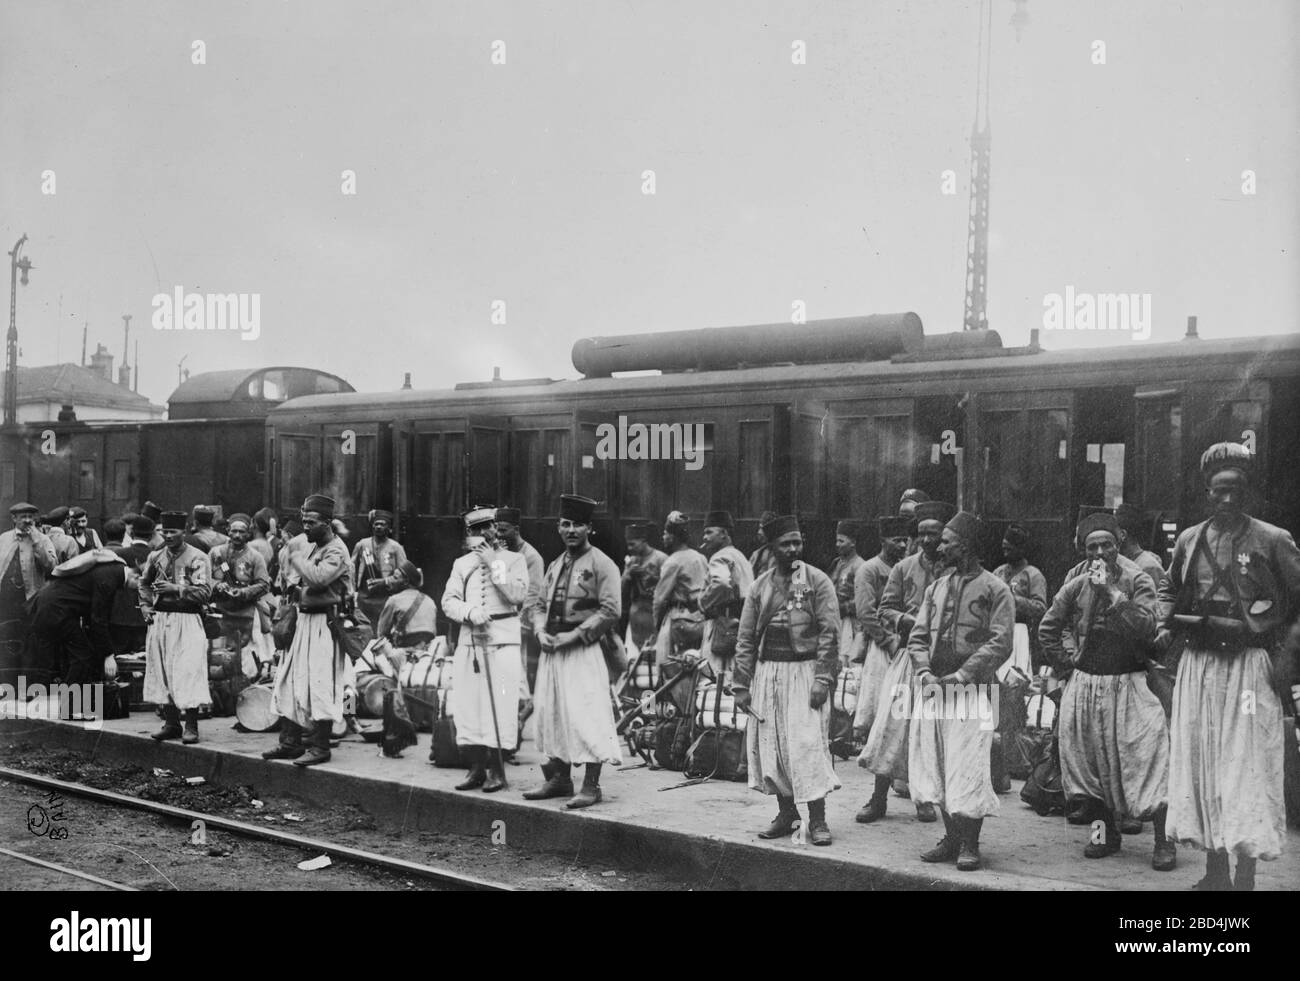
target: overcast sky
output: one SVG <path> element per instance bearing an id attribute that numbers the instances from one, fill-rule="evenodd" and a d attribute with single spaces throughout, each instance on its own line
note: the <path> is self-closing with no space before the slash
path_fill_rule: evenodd
<path id="1" fill-rule="evenodd" d="M 23 365 L 79 360 L 83 324 L 120 359 L 124 312 L 140 342 L 141 392 L 162 403 L 175 386 L 180 358 L 192 371 L 291 363 L 333 370 L 362 390 L 394 390 L 409 370 L 417 387 L 436 388 L 491 375 L 573 377 L 569 349 L 580 336 L 785 321 L 801 299 L 810 319 L 913 309 L 931 334 L 961 329 L 979 1 L 505 2 L 71 2 L 0 4 L 0 234 L 6 252 L 23 232 L 34 269 L 17 302 Z M 1152 343 L 1181 337 L 1189 313 L 1208 337 L 1290 332 L 1297 328 L 1300 140 L 1297 135 L 1299 5 L 1292 0 L 1027 2 L 1030 22 L 1016 42 L 1010 0 L 993 0 L 990 322 L 1013 345 L 1042 323 L 1044 295 L 1066 291 L 1151 293 Z M 195 292 L 260 293 L 260 337 L 150 329 L 151 298 L 178 285 Z M 1118 334 L 1050 333 L 1044 346 L 1139 342 Z M 343 170 L 356 172 L 356 195 L 341 194 Z M 942 194 L 943 171 L 956 172 L 957 194 Z M 492 324 L 493 301 L 505 302 L 505 325 Z M 55 194 L 42 194 L 42 172 L 55 172 Z M 1255 172 L 1256 194 L 1242 194 L 1245 170 Z M 796 40 L 806 45 L 806 64 L 791 63 Z M 643 194 L 644 170 L 654 170 L 655 194 Z M 194 64 L 194 41 L 203 41 L 205 64 Z"/>

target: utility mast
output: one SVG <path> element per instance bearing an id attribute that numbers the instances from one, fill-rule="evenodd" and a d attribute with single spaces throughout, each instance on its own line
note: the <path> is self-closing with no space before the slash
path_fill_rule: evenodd
<path id="1" fill-rule="evenodd" d="M 975 330 L 988 328 L 986 309 L 987 297 L 988 245 L 990 191 L 989 175 L 991 142 L 988 108 L 992 7 L 992 0 L 983 0 L 977 61 L 976 112 L 971 136 L 970 201 L 969 205 L 964 314 L 964 330 Z"/>

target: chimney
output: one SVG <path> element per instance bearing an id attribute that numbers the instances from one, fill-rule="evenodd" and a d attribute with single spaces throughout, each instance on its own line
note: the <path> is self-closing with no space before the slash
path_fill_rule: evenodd
<path id="1" fill-rule="evenodd" d="M 118 384 L 123 387 L 129 390 L 131 386 L 131 369 L 129 364 L 124 363 L 119 367 L 118 374 Z"/>
<path id="2" fill-rule="evenodd" d="M 402 387 L 403 390 L 410 390 L 412 387 L 411 376 L 411 372 L 404 372 L 404 381 Z"/>
<path id="3" fill-rule="evenodd" d="M 139 357 L 139 340 L 137 339 L 135 343 L 135 349 L 134 366 L 132 391 L 138 393 Z"/>
<path id="4" fill-rule="evenodd" d="M 1197 317 L 1193 315 L 1187 317 L 1187 327 L 1185 339 L 1199 339 L 1197 324 Z"/>
<path id="5" fill-rule="evenodd" d="M 108 381 L 113 382 L 113 364 L 114 358 L 102 344 L 97 344 L 97 351 L 91 356 L 89 367 L 91 371 Z"/>

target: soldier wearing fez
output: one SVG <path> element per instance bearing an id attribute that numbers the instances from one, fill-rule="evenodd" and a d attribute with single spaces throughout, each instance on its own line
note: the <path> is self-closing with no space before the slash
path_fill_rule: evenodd
<path id="1" fill-rule="evenodd" d="M 449 711 L 455 720 L 457 742 L 471 766 L 466 779 L 454 788 L 461 791 L 480 788 L 489 794 L 507 786 L 502 764 L 503 753 L 513 751 L 518 741 L 517 703 L 523 670 L 519 610 L 530 590 L 527 562 L 522 554 L 505 548 L 496 535 L 497 510 L 492 507 L 476 507 L 464 515 L 470 551 L 455 561 L 443 595 L 442 606 L 448 619 L 461 623 L 454 655 Z"/>
<path id="2" fill-rule="evenodd" d="M 353 578 L 358 590 L 358 603 L 372 625 L 377 622 L 388 597 L 404 588 L 404 584 L 397 574 L 400 566 L 407 558 L 403 546 L 390 537 L 394 516 L 390 511 L 375 509 L 368 513 L 372 537 L 358 541 L 352 552 Z"/>
<path id="3" fill-rule="evenodd" d="M 208 682 L 207 641 L 202 622 L 202 609 L 211 597 L 212 579 L 208 555 L 185 541 L 186 513 L 172 510 L 160 514 L 164 547 L 149 554 L 139 587 L 140 606 L 147 630 L 144 700 L 163 706 L 165 726 L 152 737 L 160 741 L 180 738 L 186 744 L 198 743 L 197 707 L 211 702 Z M 184 713 L 184 731 L 180 723 Z"/>
<path id="4" fill-rule="evenodd" d="M 708 662 L 720 684 L 726 684 L 734 655 L 736 632 L 744 600 L 754 579 L 752 568 L 747 558 L 733 544 L 734 520 L 728 511 L 712 511 L 705 516 L 702 550 L 708 561 L 706 582 L 698 601 L 705 619 L 700 656 Z"/>
<path id="5" fill-rule="evenodd" d="M 1253 890 L 1257 859 L 1278 859 L 1286 837 L 1283 774 L 1283 711 L 1278 689 L 1287 698 L 1296 679 L 1293 643 L 1300 604 L 1300 554 L 1289 532 L 1246 515 L 1244 510 L 1253 466 L 1252 454 L 1241 444 L 1219 443 L 1210 447 L 1200 459 L 1213 516 L 1179 534 L 1170 568 L 1158 592 L 1164 624 L 1156 645 L 1166 647 L 1175 633 L 1186 641 L 1178 667 L 1172 704 L 1167 831 L 1169 838 L 1206 851 L 1206 876 L 1195 885 L 1198 890 Z M 1269 652 L 1289 630 L 1275 678 Z M 1237 855 L 1236 879 L 1228 878 L 1231 855 Z"/>
<path id="6" fill-rule="evenodd" d="M 939 551 L 949 571 L 925 590 L 906 649 L 917 678 L 919 699 L 941 699 L 941 705 L 929 708 L 913 699 L 909 731 L 909 783 L 913 800 L 937 805 L 947 832 L 935 848 L 920 856 L 926 862 L 957 861 L 958 870 L 969 871 L 980 868 L 979 839 L 984 817 L 1000 809 L 991 779 L 990 754 L 996 721 L 991 691 L 996 687 L 995 670 L 1011 656 L 1015 603 L 1010 589 L 1001 579 L 982 568 L 977 553 L 983 530 L 982 521 L 964 510 L 950 519 L 943 529 Z"/>
<path id="7" fill-rule="evenodd" d="M 299 605 L 295 633 L 278 671 L 273 691 L 272 710 L 282 718 L 279 747 L 263 753 L 263 759 L 289 759 L 301 767 L 327 762 L 331 757 L 329 740 L 333 724 L 343 719 L 343 684 L 344 656 L 329 626 L 329 618 L 353 591 L 351 562 L 346 548 L 333 531 L 334 499 L 314 493 L 305 499 L 301 512 L 305 544 L 286 546 L 281 563 L 287 586 L 287 599 Z"/>
<path id="8" fill-rule="evenodd" d="M 603 763 L 621 763 L 621 750 L 615 730 L 609 675 L 600 639 L 617 625 L 620 615 L 620 574 L 614 562 L 588 542 L 596 501 L 576 495 L 562 495 L 558 530 L 567 550 L 548 567 L 543 588 L 531 611 L 541 650 L 535 692 L 536 746 L 549 760 L 541 767 L 547 781 L 538 789 L 524 794 L 525 799 L 538 800 L 574 795 L 570 769 L 573 764 L 584 764 L 583 788 L 564 805 L 571 809 L 588 807 L 602 800 L 599 779 Z"/>
<path id="9" fill-rule="evenodd" d="M 831 845 L 832 839 L 825 817 L 825 796 L 841 786 L 834 772 L 828 742 L 831 707 L 827 702 L 840 666 L 838 648 L 840 625 L 839 602 L 830 577 L 801 560 L 803 539 L 794 515 L 772 519 L 762 529 L 773 550 L 776 565 L 753 582 L 745 599 L 739 627 L 732 686 L 737 706 L 754 714 L 747 727 L 749 787 L 778 797 L 779 814 L 758 837 L 769 839 L 790 835 L 799 816 L 796 804 L 808 804 L 808 839 L 815 845 Z"/>

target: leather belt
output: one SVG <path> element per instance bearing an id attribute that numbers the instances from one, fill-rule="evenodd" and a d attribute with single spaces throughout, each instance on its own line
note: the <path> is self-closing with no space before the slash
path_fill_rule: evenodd
<path id="1" fill-rule="evenodd" d="M 514 612 L 508 613 L 497 613 L 489 615 L 489 619 L 493 621 L 498 621 L 516 618 L 520 615 Z"/>

